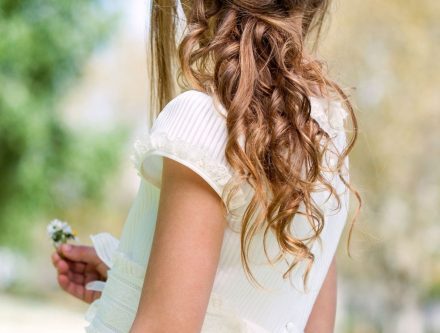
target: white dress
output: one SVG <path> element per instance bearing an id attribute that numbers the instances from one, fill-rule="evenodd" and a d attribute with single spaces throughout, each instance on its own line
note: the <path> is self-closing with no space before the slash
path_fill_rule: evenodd
<path id="1" fill-rule="evenodd" d="M 151 129 L 134 143 L 133 161 L 140 177 L 140 187 L 124 225 L 120 240 L 106 232 L 90 235 L 98 255 L 110 268 L 106 282 L 97 281 L 89 282 L 87 289 L 103 291 L 101 297 L 90 304 L 85 316 L 89 323 L 85 330 L 90 333 L 127 333 L 130 329 L 136 313 L 152 243 L 156 220 L 161 182 L 162 157 L 166 156 L 183 164 L 198 173 L 219 195 L 233 172 L 224 155 L 227 133 L 224 108 L 216 103 L 212 97 L 200 91 L 190 90 L 175 97 L 157 117 Z M 261 246 L 254 246 L 251 253 L 252 272 L 265 289 L 256 288 L 247 280 L 240 259 L 240 234 L 230 228 L 225 231 L 217 273 L 201 333 L 283 333 L 302 333 L 337 248 L 346 221 L 349 201 L 349 191 L 336 174 L 328 173 L 328 178 L 341 196 L 342 208 L 335 211 L 336 204 L 335 200 L 327 200 L 328 192 L 315 192 L 313 197 L 323 210 L 326 222 L 321 237 L 322 243 L 316 242 L 311 246 L 316 259 L 310 272 L 308 290 L 304 290 L 302 280 L 305 264 L 297 267 L 289 280 L 283 280 L 281 275 L 287 267 L 283 262 L 274 266 L 268 265 Z M 333 139 L 337 150 L 342 151 L 347 142 L 344 123 L 347 113 L 339 102 L 329 102 L 312 97 L 312 116 Z M 311 234 L 311 228 L 305 218 L 296 215 L 293 227 L 296 236 L 305 236 Z M 245 207 L 251 191 L 250 186 L 244 186 L 234 200 L 236 212 Z M 337 160 L 329 153 L 324 156 L 327 164 L 332 167 Z M 274 238 L 269 238 L 269 252 L 278 248 Z M 348 181 L 348 157 L 344 165 L 345 176 Z M 230 219 L 231 225 L 240 219 Z M 258 237 L 253 244 L 258 244 Z"/>

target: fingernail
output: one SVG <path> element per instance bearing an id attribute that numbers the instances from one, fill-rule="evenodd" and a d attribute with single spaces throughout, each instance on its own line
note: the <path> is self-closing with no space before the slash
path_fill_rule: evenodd
<path id="1" fill-rule="evenodd" d="M 68 244 L 63 244 L 62 247 L 62 251 L 65 252 L 69 252 L 71 250 L 72 246 Z"/>

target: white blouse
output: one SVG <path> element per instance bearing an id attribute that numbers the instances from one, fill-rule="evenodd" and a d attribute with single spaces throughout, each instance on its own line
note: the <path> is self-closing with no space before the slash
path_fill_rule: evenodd
<path id="1" fill-rule="evenodd" d="M 90 236 L 99 256 L 110 268 L 106 282 L 97 281 L 89 282 L 87 289 L 102 291 L 102 295 L 90 305 L 85 315 L 89 323 L 85 332 L 116 332 L 125 333 L 129 331 L 136 313 L 152 243 L 156 220 L 160 192 L 163 156 L 178 161 L 196 172 L 221 196 L 223 188 L 234 173 L 224 156 L 227 137 L 225 109 L 210 96 L 200 91 L 190 90 L 179 95 L 167 104 L 155 120 L 151 129 L 135 142 L 132 159 L 140 177 L 140 185 L 138 193 L 127 217 L 120 240 L 105 232 Z M 271 267 L 263 252 L 261 235 L 257 235 L 251 248 L 250 258 L 252 273 L 265 289 L 254 287 L 246 277 L 240 258 L 240 234 L 236 228 L 229 228 L 225 231 L 219 263 L 203 326 L 202 333 L 269 333 L 299 333 L 303 332 L 338 245 L 342 231 L 346 223 L 349 201 L 349 192 L 336 173 L 330 172 L 325 174 L 341 197 L 342 207 L 336 211 L 336 202 L 333 197 L 328 201 L 328 192 L 320 191 L 312 194 L 314 200 L 323 210 L 325 217 L 325 225 L 321 235 L 321 242 L 311 244 L 316 259 L 309 274 L 308 290 L 303 289 L 302 277 L 306 264 L 301 262 L 293 271 L 290 279 L 284 280 L 281 275 L 289 266 L 283 261 Z M 344 123 L 347 113 L 339 102 L 329 102 L 311 96 L 311 115 L 333 139 L 335 149 L 341 152 L 347 143 Z M 229 216 L 231 227 L 238 223 L 252 192 L 250 186 L 243 185 L 233 202 L 234 216 Z M 306 237 L 313 232 L 306 218 L 296 215 L 291 231 L 298 237 Z M 275 237 L 269 233 L 268 251 L 274 255 L 278 253 L 278 246 Z M 336 158 L 330 151 L 324 155 L 327 166 L 335 166 Z M 344 161 L 344 176 L 349 181 L 348 156 Z"/>

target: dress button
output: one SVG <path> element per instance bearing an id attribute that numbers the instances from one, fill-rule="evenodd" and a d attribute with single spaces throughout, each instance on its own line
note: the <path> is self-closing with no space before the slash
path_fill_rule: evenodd
<path id="1" fill-rule="evenodd" d="M 288 332 L 292 331 L 295 327 L 296 326 L 292 323 L 294 322 L 288 322 L 286 325 L 286 330 L 287 328 Z"/>

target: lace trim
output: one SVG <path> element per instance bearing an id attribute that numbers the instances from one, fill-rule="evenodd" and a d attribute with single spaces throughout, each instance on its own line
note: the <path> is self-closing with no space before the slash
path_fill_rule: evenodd
<path id="1" fill-rule="evenodd" d="M 344 121 L 347 117 L 348 113 L 342 106 L 342 104 L 338 101 L 328 101 L 322 98 L 310 97 L 311 109 L 311 116 L 319 123 L 320 127 L 332 137 L 335 137 L 339 132 L 344 131 Z M 328 112 L 324 111 L 328 108 Z"/>
<path id="2" fill-rule="evenodd" d="M 217 161 L 212 160 L 208 152 L 207 151 L 181 140 L 173 139 L 164 132 L 155 133 L 151 134 L 147 132 L 137 139 L 134 144 L 134 150 L 131 159 L 139 175 L 142 176 L 142 165 L 146 157 L 156 152 L 164 152 L 185 161 L 189 162 L 205 173 L 217 186 L 220 190 L 228 181 L 232 175 L 226 166 L 222 165 Z"/>
<path id="3" fill-rule="evenodd" d="M 146 157 L 154 153 L 163 153 L 172 155 L 184 161 L 188 161 L 209 177 L 215 183 L 218 191 L 222 189 L 232 176 L 231 171 L 224 165 L 219 164 L 218 161 L 213 161 L 207 150 L 197 147 L 182 140 L 172 138 L 166 132 L 150 133 L 147 131 L 135 140 L 130 158 L 139 176 L 143 177 L 142 170 L 142 165 Z M 339 132 L 344 131 L 344 121 L 347 117 L 347 112 L 339 101 L 329 101 L 324 98 L 310 97 L 311 109 L 311 116 L 317 121 L 321 128 L 334 138 Z"/>

